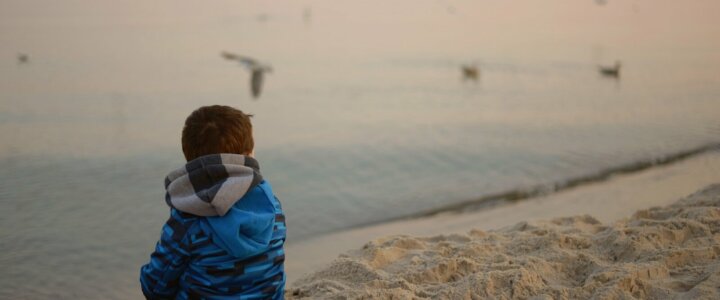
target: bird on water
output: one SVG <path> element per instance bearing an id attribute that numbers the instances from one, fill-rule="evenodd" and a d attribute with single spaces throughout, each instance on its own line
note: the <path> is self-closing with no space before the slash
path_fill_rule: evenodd
<path id="1" fill-rule="evenodd" d="M 621 62 L 617 60 L 613 66 L 599 66 L 599 72 L 603 75 L 609 77 L 619 77 L 620 75 Z"/>
<path id="2" fill-rule="evenodd" d="M 464 79 L 476 80 L 479 78 L 480 72 L 478 67 L 474 64 L 467 64 L 461 66 L 461 69 L 463 76 Z"/>
<path id="3" fill-rule="evenodd" d="M 264 78 L 264 73 L 267 72 L 269 73 L 273 71 L 270 65 L 263 64 L 252 58 L 228 52 L 222 52 L 221 55 L 224 59 L 238 61 L 242 65 L 251 72 L 251 78 L 250 83 L 251 91 L 253 98 L 258 98 L 260 95 L 263 82 Z"/>
<path id="4" fill-rule="evenodd" d="M 18 63 L 20 64 L 24 64 L 29 62 L 29 55 L 28 55 L 24 53 L 19 53 L 17 56 Z"/>

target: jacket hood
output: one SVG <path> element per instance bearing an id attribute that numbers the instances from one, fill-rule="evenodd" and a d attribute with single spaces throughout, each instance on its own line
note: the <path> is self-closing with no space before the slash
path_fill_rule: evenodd
<path id="1" fill-rule="evenodd" d="M 242 199 L 229 210 L 225 216 L 207 217 L 207 223 L 214 234 L 213 242 L 235 257 L 242 258 L 255 256 L 269 249 L 274 231 L 274 226 L 277 216 L 275 207 L 269 200 L 273 198 L 268 181 L 263 181 L 255 188 L 249 190 Z"/>
<path id="2" fill-rule="evenodd" d="M 177 210 L 199 216 L 224 216 L 238 200 L 244 196 L 248 191 L 260 183 L 262 179 L 259 169 L 259 163 L 252 157 L 236 154 L 213 154 L 197 158 L 189 162 L 183 167 L 169 173 L 165 179 L 166 197 L 166 203 Z"/>

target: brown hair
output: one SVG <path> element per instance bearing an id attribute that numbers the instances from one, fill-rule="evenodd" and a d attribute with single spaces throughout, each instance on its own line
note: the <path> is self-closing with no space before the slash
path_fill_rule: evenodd
<path id="1" fill-rule="evenodd" d="M 182 147 L 186 160 L 190 161 L 198 157 L 211 154 L 229 153 L 248 155 L 254 150 L 254 142 L 252 134 L 252 125 L 249 118 L 253 115 L 246 114 L 239 110 L 228 106 L 217 105 L 201 107 L 191 113 L 186 120 L 182 133 Z"/>

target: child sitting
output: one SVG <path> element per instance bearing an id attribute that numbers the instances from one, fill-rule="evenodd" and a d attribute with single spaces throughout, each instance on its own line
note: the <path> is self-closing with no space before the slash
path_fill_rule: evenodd
<path id="1" fill-rule="evenodd" d="M 165 200 L 170 207 L 170 218 L 162 228 L 161 237 L 149 262 L 141 268 L 140 280 L 143 293 L 147 299 L 282 299 L 284 295 L 285 276 L 283 247 L 286 235 L 285 218 L 279 202 L 272 192 L 270 185 L 261 175 L 258 162 L 254 158 L 254 145 L 250 116 L 234 108 L 216 105 L 198 108 L 187 118 L 182 133 L 182 148 L 187 162 L 185 166 L 169 173 L 165 180 L 166 195 Z"/>

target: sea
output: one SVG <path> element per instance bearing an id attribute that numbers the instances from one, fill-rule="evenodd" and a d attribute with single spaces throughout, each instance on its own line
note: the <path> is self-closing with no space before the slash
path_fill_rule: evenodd
<path id="1" fill-rule="evenodd" d="M 546 187 L 548 192 L 566 183 L 645 162 L 655 162 L 696 149 L 709 149 L 720 142 L 720 23 L 716 17 L 720 2 L 712 0 L 561 1 L 326 0 L 308 1 L 38 1 L 4 0 L 0 6 L 0 299 L 141 299 L 138 281 L 139 267 L 148 261 L 168 214 L 163 185 L 165 174 L 185 164 L 179 139 L 184 119 L 197 107 L 214 104 L 230 105 L 253 115 L 256 153 L 264 177 L 270 181 L 287 214 L 288 244 L 340 230 L 455 208 L 493 195 Z M 264 80 L 262 94 L 256 100 L 250 95 L 249 74 L 240 64 L 221 58 L 221 51 L 247 55 L 273 67 Z M 619 78 L 600 75 L 598 65 L 612 65 L 621 62 Z M 476 80 L 462 78 L 461 65 L 476 65 L 481 73 Z"/>

